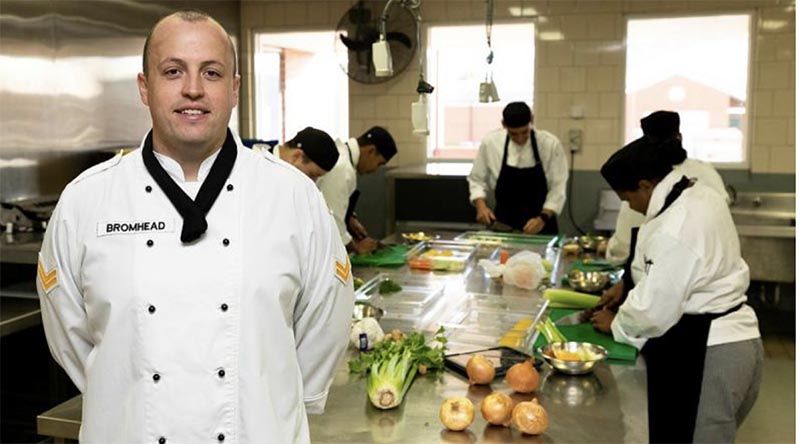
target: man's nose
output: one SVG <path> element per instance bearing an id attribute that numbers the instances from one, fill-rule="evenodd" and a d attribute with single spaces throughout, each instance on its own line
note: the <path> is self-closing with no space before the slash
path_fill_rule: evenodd
<path id="1" fill-rule="evenodd" d="M 204 90 L 202 80 L 202 76 L 198 74 L 190 74 L 185 76 L 184 80 L 182 93 L 187 97 L 192 98 L 198 98 L 203 96 Z"/>

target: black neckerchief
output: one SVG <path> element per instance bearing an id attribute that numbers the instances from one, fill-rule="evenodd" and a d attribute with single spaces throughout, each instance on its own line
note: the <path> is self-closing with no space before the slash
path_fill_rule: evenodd
<path id="1" fill-rule="evenodd" d="M 656 215 L 656 217 L 663 213 L 686 189 L 694 185 L 694 181 L 690 179 L 684 175 L 673 187 L 668 194 L 665 199 L 665 203 Z"/>
<path id="2" fill-rule="evenodd" d="M 237 145 L 230 131 L 227 132 L 227 136 L 218 156 L 215 160 L 194 201 L 177 185 L 164 169 L 156 158 L 153 152 L 151 131 L 146 137 L 142 152 L 144 163 L 148 172 L 168 198 L 183 219 L 183 225 L 181 233 L 181 243 L 189 243 L 195 241 L 207 230 L 208 226 L 205 216 L 211 208 L 222 189 L 232 170 L 237 156 Z"/>

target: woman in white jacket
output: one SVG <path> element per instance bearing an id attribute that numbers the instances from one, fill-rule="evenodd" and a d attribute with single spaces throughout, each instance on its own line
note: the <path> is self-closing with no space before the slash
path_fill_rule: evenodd
<path id="1" fill-rule="evenodd" d="M 750 271 L 741 257 L 737 232 L 723 197 L 706 185 L 690 179 L 673 167 L 666 154 L 681 142 L 676 139 L 661 141 L 645 137 L 633 142 L 616 153 L 602 166 L 601 174 L 624 202 L 646 217 L 634 245 L 631 271 L 633 286 L 622 304 L 603 298 L 604 308 L 592 314 L 592 324 L 602 332 L 612 333 L 615 340 L 633 345 L 640 349 L 647 362 L 650 442 L 734 442 L 736 429 L 754 404 L 758 392 L 763 354 L 757 319 L 753 310 L 745 304 Z"/>

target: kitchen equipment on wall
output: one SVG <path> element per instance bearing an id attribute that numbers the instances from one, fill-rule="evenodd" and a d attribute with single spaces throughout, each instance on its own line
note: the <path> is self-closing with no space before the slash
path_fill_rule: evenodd
<path id="1" fill-rule="evenodd" d="M 57 203 L 59 195 L 46 195 L 37 197 L 17 199 L 0 202 L 0 221 L 4 230 L 7 233 L 22 232 L 43 232 L 46 228 L 48 222 Z"/>
<path id="2" fill-rule="evenodd" d="M 348 61 L 341 67 L 349 77 L 357 82 L 369 84 L 386 82 L 401 72 L 409 65 L 418 46 L 418 18 L 414 11 L 418 9 L 421 0 L 360 0 L 345 13 L 337 24 L 335 49 L 338 54 L 346 52 Z M 401 7 L 389 8 L 393 2 L 399 3 Z"/>
<path id="3" fill-rule="evenodd" d="M 483 82 L 480 83 L 479 88 L 479 101 L 482 103 L 496 102 L 500 100 L 493 78 L 493 74 L 491 69 L 491 65 L 493 61 L 494 55 L 491 42 L 491 38 L 493 19 L 493 12 L 494 0 L 486 0 L 486 30 L 487 44 L 489 51 L 486 59 L 487 63 L 486 72 Z"/>

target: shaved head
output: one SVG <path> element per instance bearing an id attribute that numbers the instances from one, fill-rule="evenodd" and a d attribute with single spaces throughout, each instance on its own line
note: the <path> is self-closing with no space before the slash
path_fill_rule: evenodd
<path id="1" fill-rule="evenodd" d="M 226 37 L 229 43 L 230 52 L 233 59 L 233 75 L 237 74 L 237 60 L 235 47 L 230 37 L 222 26 L 212 17 L 203 11 L 187 9 L 176 12 L 160 19 L 152 29 L 146 39 L 143 52 L 143 74 L 148 77 L 149 56 L 150 44 L 160 25 L 165 21 L 169 19 L 176 18 L 186 22 L 193 23 L 209 21 L 215 24 Z"/>

